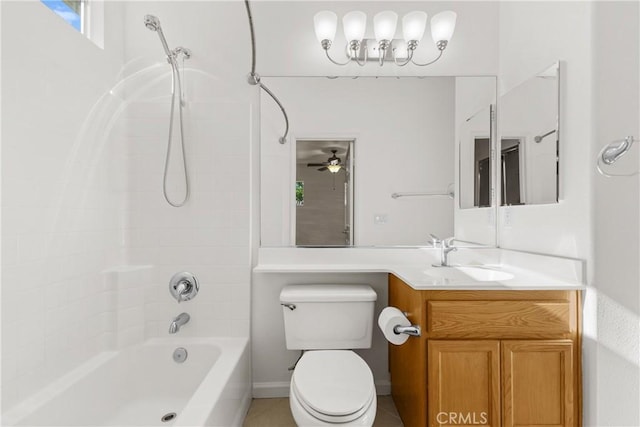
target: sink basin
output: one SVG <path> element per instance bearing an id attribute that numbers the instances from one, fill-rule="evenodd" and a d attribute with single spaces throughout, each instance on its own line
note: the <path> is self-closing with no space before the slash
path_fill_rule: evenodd
<path id="1" fill-rule="evenodd" d="M 489 268 L 481 267 L 452 267 L 459 271 L 477 281 L 502 281 L 511 279 L 515 276 L 510 273 L 502 271 Z"/>
<path id="2" fill-rule="evenodd" d="M 450 283 L 461 282 L 478 282 L 501 281 L 512 279 L 514 275 L 507 272 L 492 268 L 480 266 L 452 266 L 450 267 L 435 267 L 424 272 L 427 276 L 436 281 L 442 281 Z"/>

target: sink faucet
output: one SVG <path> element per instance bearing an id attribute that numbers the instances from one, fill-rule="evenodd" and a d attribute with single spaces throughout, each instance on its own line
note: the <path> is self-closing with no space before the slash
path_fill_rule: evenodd
<path id="1" fill-rule="evenodd" d="M 440 266 L 449 266 L 448 261 L 448 256 L 450 252 L 457 250 L 457 247 L 453 246 L 454 236 L 449 238 L 445 239 L 440 242 L 441 252 L 441 261 Z"/>
<path id="2" fill-rule="evenodd" d="M 181 326 L 182 326 L 187 323 L 190 319 L 190 315 L 186 313 L 182 313 L 175 317 L 171 323 L 169 328 L 169 332 L 170 334 L 174 334 L 178 332 Z"/>

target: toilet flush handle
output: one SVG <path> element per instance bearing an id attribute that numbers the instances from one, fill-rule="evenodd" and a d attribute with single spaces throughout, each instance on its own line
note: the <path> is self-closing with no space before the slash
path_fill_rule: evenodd
<path id="1" fill-rule="evenodd" d="M 292 311 L 296 309 L 296 305 L 295 304 L 285 303 L 281 303 L 281 305 L 288 308 Z"/>

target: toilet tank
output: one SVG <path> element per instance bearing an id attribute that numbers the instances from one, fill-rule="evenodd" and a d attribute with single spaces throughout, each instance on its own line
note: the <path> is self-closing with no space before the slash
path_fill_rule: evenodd
<path id="1" fill-rule="evenodd" d="M 314 284 L 312 285 L 288 285 L 281 290 L 280 297 L 284 318 L 286 345 L 288 349 L 304 350 L 323 349 L 347 349 L 370 348 L 372 334 L 375 302 L 377 298 L 375 291 L 368 285 L 340 284 Z"/>

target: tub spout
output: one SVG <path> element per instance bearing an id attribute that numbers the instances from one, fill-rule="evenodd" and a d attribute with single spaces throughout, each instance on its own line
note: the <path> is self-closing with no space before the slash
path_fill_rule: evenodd
<path id="1" fill-rule="evenodd" d="M 181 314 L 174 318 L 171 323 L 169 329 L 169 334 L 173 334 L 177 333 L 180 329 L 180 327 L 187 323 L 190 319 L 190 315 L 186 313 L 181 313 Z"/>

